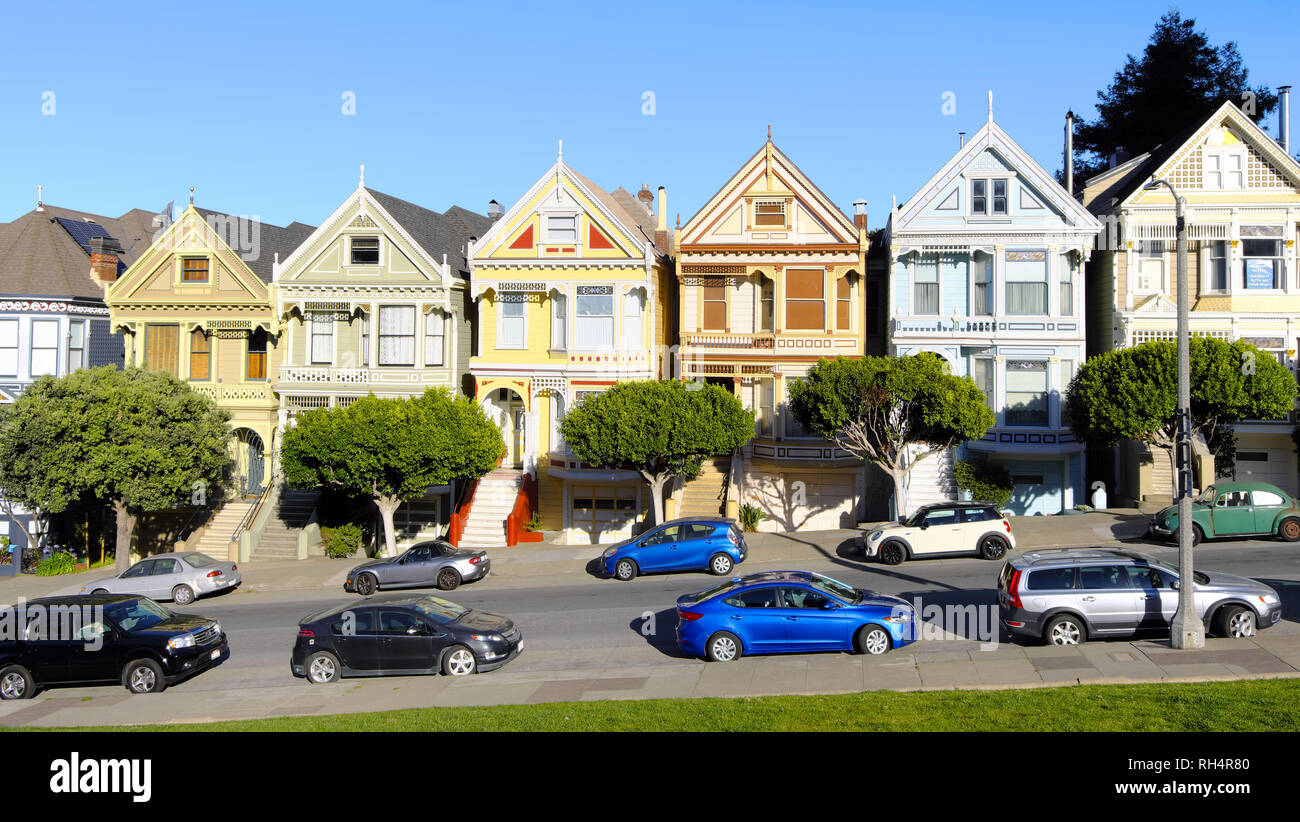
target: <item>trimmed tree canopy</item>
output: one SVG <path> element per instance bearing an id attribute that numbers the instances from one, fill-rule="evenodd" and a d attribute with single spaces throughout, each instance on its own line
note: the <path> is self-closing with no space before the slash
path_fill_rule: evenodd
<path id="1" fill-rule="evenodd" d="M 191 505 L 197 491 L 212 499 L 222 491 L 230 461 L 227 450 L 229 414 L 185 383 L 166 374 L 105 366 L 79 370 L 60 378 L 48 376 L 38 379 L 0 417 L 0 485 L 7 499 L 21 503 L 25 508 L 57 513 L 78 502 L 104 502 L 113 505 L 117 516 L 117 568 L 124 569 L 129 563 L 129 545 L 137 514 Z"/>
<path id="2" fill-rule="evenodd" d="M 669 380 L 625 382 L 583 400 L 562 418 L 559 431 L 573 453 L 591 466 L 636 471 L 650 484 L 654 501 L 651 524 L 656 524 L 663 513 L 663 489 L 667 481 L 676 476 L 693 476 L 699 473 L 704 458 L 731 453 L 754 437 L 754 413 L 745 410 L 733 393 L 719 386 Z"/>
<path id="3" fill-rule="evenodd" d="M 821 359 L 804 380 L 789 383 L 790 405 L 796 417 L 807 429 L 831 441 L 849 453 L 882 467 L 894 479 L 897 514 L 902 517 L 907 511 L 903 478 L 920 459 L 979 437 L 996 421 L 982 394 L 971 378 L 953 376 L 942 359 L 928 352 L 912 356 Z"/>
<path id="4" fill-rule="evenodd" d="M 474 401 L 439 387 L 415 398 L 359 398 L 345 408 L 319 409 L 300 414 L 295 426 L 286 430 L 281 447 L 281 464 L 288 484 L 301 488 L 332 486 L 352 495 L 372 497 L 380 511 L 385 525 L 387 550 L 390 556 L 397 550 L 392 515 L 401 502 L 421 497 L 430 486 L 446 485 L 454 480 L 478 478 L 494 468 L 506 450 L 500 432 Z"/>

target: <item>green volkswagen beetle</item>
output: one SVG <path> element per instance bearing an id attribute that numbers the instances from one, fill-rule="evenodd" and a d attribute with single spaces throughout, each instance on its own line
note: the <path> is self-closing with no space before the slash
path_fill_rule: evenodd
<path id="1" fill-rule="evenodd" d="M 1259 482 L 1221 482 L 1210 486 L 1198 497 L 1193 500 L 1193 545 L 1198 544 L 1202 539 L 1247 536 L 1273 536 L 1289 541 L 1300 541 L 1300 502 L 1273 485 Z M 1153 536 L 1174 538 L 1178 525 L 1178 511 L 1176 506 L 1168 506 L 1154 515 L 1148 532 Z"/>

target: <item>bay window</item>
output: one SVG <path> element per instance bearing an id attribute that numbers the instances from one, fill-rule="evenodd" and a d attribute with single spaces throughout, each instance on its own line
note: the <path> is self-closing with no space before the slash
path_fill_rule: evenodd
<path id="1" fill-rule="evenodd" d="M 551 298 L 552 308 L 551 338 L 550 347 L 555 350 L 565 350 L 567 346 L 567 298 L 564 294 L 554 293 Z"/>
<path id="2" fill-rule="evenodd" d="M 1011 426 L 1048 426 L 1048 371 L 1046 362 L 1037 360 L 1007 360 L 1006 365 L 1006 425 Z"/>
<path id="3" fill-rule="evenodd" d="M 939 289 L 938 256 L 934 254 L 922 254 L 917 258 L 913 268 L 913 314 L 919 315 L 924 314 L 938 315 L 939 311 Z"/>
<path id="4" fill-rule="evenodd" d="M 1205 256 L 1203 275 L 1205 279 L 1202 291 L 1226 292 L 1228 287 L 1227 244 L 1224 240 L 1210 243 L 1202 243 L 1201 248 L 1202 252 Z"/>
<path id="5" fill-rule="evenodd" d="M 578 348 L 593 348 L 612 347 L 614 343 L 614 298 L 612 286 L 579 286 L 576 300 L 575 341 Z"/>
<path id="6" fill-rule="evenodd" d="M 333 364 L 333 334 L 334 316 L 332 312 L 326 311 L 314 311 L 309 313 L 310 319 L 310 358 L 312 364 Z"/>
<path id="7" fill-rule="evenodd" d="M 1072 256 L 1068 253 L 1060 255 L 1058 259 L 1059 267 L 1058 287 L 1059 291 L 1059 312 L 1061 316 L 1071 316 L 1074 312 L 1074 273 Z"/>
<path id="8" fill-rule="evenodd" d="M 1282 241 L 1278 239 L 1243 238 L 1241 242 L 1244 270 L 1244 288 L 1249 289 L 1281 289 L 1285 287 L 1284 278 L 1284 265 L 1282 255 Z"/>
<path id="9" fill-rule="evenodd" d="M 445 337 L 445 316 L 436 309 L 425 316 L 424 366 L 428 367 L 444 365 Z"/>
<path id="10" fill-rule="evenodd" d="M 0 320 L 0 376 L 16 377 L 18 373 L 18 329 L 19 321 L 15 319 Z"/>
<path id="11" fill-rule="evenodd" d="M 412 367 L 415 363 L 415 306 L 380 306 L 379 311 L 378 339 L 379 349 L 377 364 L 381 366 L 404 365 Z"/>
<path id="12" fill-rule="evenodd" d="M 974 293 L 973 314 L 978 315 L 993 315 L 993 291 L 992 258 L 982 254 L 978 256 L 972 255 L 971 260 L 972 279 L 974 286 Z"/>
<path id="13" fill-rule="evenodd" d="M 57 373 L 59 320 L 32 320 L 31 367 L 31 377 Z"/>
<path id="14" fill-rule="evenodd" d="M 1042 251 L 1005 251 L 1006 309 L 1007 314 L 1044 315 L 1048 313 L 1048 293 L 1046 252 Z"/>
<path id="15" fill-rule="evenodd" d="M 623 338 L 625 347 L 634 349 L 647 347 L 643 338 L 643 317 L 642 294 L 641 289 L 633 289 L 624 295 Z"/>
<path id="16" fill-rule="evenodd" d="M 497 348 L 523 349 L 525 344 L 526 295 L 515 293 L 501 293 L 498 302 L 498 315 Z"/>

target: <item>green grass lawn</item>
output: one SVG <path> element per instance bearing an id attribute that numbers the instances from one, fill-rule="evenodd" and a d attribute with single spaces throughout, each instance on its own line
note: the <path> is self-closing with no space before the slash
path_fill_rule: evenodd
<path id="1" fill-rule="evenodd" d="M 581 702 L 463 708 L 438 708 L 194 724 L 63 729 L 58 730 L 380 731 L 1074 731 L 1300 731 L 1300 678 L 1227 682 L 1073 686 L 1014 690 L 901 692 L 879 691 L 837 695 Z"/>

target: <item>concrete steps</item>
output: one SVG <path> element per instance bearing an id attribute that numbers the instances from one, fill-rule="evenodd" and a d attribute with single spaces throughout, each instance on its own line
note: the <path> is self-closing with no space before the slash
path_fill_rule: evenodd
<path id="1" fill-rule="evenodd" d="M 314 490 L 297 490 L 282 488 L 276 501 L 276 510 L 269 520 L 260 540 L 253 550 L 252 559 L 297 559 L 298 534 L 307 523 L 315 510 L 320 493 Z"/>
<path id="2" fill-rule="evenodd" d="M 228 501 L 212 515 L 204 525 L 198 541 L 194 546 L 195 550 L 221 560 L 229 559 L 231 538 L 242 521 L 254 504 L 251 500 L 240 499 Z"/>
<path id="3" fill-rule="evenodd" d="M 685 482 L 678 507 L 678 517 L 720 516 L 723 512 L 731 462 L 730 458 L 723 457 L 703 461 L 700 475 Z"/>
<path id="4" fill-rule="evenodd" d="M 907 491 L 907 511 L 912 512 L 924 505 L 957 499 L 958 490 L 954 474 L 954 459 L 952 450 L 946 450 L 923 458 L 910 473 L 910 479 Z"/>
<path id="5" fill-rule="evenodd" d="M 479 482 L 471 509 L 459 547 L 470 548 L 501 547 L 507 545 L 505 522 L 515 504 L 522 481 L 522 471 L 507 469 L 497 469 L 484 476 Z"/>

